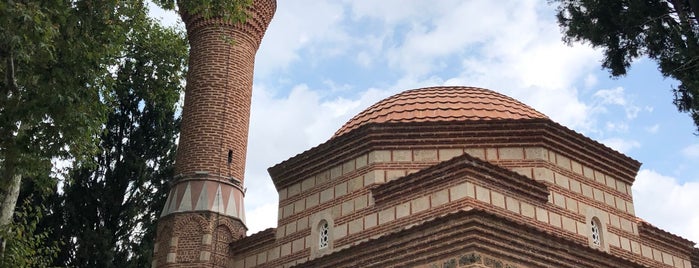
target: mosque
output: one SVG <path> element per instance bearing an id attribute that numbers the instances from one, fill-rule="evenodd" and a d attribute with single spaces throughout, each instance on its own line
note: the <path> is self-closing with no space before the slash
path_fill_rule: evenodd
<path id="1" fill-rule="evenodd" d="M 327 141 L 270 168 L 269 172 L 279 195 L 278 225 L 247 237 L 244 208 L 244 177 L 254 58 L 265 31 L 276 9 L 276 0 L 253 0 L 246 23 L 232 24 L 218 18 L 205 18 L 180 8 L 191 47 L 181 134 L 176 164 L 176 175 L 158 224 L 152 267 L 437 267 L 441 268 L 616 267 L 699 267 L 699 251 L 692 242 L 662 230 L 635 216 L 631 188 L 640 166 L 639 162 L 559 124 L 519 101 L 487 89 L 471 87 L 433 87 L 408 90 L 380 101 L 349 120 Z"/>

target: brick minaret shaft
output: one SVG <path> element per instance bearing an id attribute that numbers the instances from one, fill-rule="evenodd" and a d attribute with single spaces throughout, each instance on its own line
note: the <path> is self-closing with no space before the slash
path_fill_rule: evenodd
<path id="1" fill-rule="evenodd" d="M 254 0 L 252 6 L 248 7 L 248 19 L 243 23 L 228 23 L 216 16 L 206 19 L 190 12 L 180 5 L 180 14 L 186 26 L 190 45 L 189 66 L 182 121 L 182 126 L 175 168 L 176 175 L 158 224 L 154 254 L 153 267 L 230 267 L 235 257 L 230 255 L 230 243 L 245 236 L 246 229 L 243 201 L 244 192 L 243 181 L 245 167 L 255 55 L 268 25 L 276 9 L 276 0 Z"/>

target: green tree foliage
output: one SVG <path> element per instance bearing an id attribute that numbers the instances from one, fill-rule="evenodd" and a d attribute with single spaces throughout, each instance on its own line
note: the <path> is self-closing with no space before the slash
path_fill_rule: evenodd
<path id="1" fill-rule="evenodd" d="M 15 214 L 16 220 L 12 223 L 10 228 L 0 231 L 0 235 L 7 238 L 7 257 L 0 260 L 0 267 L 48 267 L 56 256 L 58 252 L 59 241 L 53 241 L 49 239 L 50 230 L 41 230 L 37 227 L 47 209 L 42 205 L 35 205 L 30 202 L 31 198 L 27 198 L 23 203 L 19 210 Z"/>
<path id="2" fill-rule="evenodd" d="M 126 37 L 126 48 L 114 70 L 115 77 L 113 85 L 104 91 L 108 114 L 100 140 L 98 153 L 93 161 L 97 165 L 86 165 L 76 162 L 64 187 L 64 192 L 60 201 L 63 208 L 61 240 L 66 241 L 56 265 L 82 267 L 149 267 L 155 236 L 155 223 L 166 197 L 166 182 L 172 178 L 176 136 L 178 132 L 178 120 L 175 115 L 177 102 L 182 91 L 186 64 L 187 44 L 182 33 L 162 27 L 145 17 L 145 15 L 131 22 L 132 28 Z"/>
<path id="3" fill-rule="evenodd" d="M 10 0 L 0 2 L 0 105 L 0 193 L 0 227 L 7 228 L 12 218 L 22 178 L 38 176 L 50 172 L 52 158 L 80 158 L 93 152 L 104 116 L 104 105 L 100 102 L 101 92 L 109 82 L 108 67 L 115 64 L 128 26 L 125 22 L 140 5 L 130 1 L 97 1 L 81 0 L 69 1 Z M 0 256 L 5 247 L 0 246 Z"/>
<path id="4" fill-rule="evenodd" d="M 660 71 L 664 76 L 676 79 L 681 83 L 674 90 L 674 102 L 679 111 L 690 113 L 699 132 L 699 0 L 610 0 L 606 1 L 594 0 L 551 0 L 558 4 L 558 21 L 564 32 L 566 42 L 587 42 L 594 46 L 604 50 L 603 67 L 609 70 L 612 76 L 622 76 L 626 74 L 632 62 L 642 56 L 646 56 L 656 61 Z"/>
<path id="5" fill-rule="evenodd" d="M 228 22 L 235 23 L 244 22 L 247 17 L 246 8 L 253 4 L 253 0 L 211 0 L 189 1 L 163 0 L 154 0 L 155 3 L 167 10 L 175 10 L 176 4 L 181 10 L 185 10 L 191 15 L 199 15 L 205 18 L 218 17 Z"/>

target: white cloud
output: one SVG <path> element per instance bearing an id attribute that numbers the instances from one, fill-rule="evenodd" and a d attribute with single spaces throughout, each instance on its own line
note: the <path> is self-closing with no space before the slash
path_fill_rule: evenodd
<path id="1" fill-rule="evenodd" d="M 638 142 L 633 140 L 628 140 L 621 138 L 610 138 L 602 140 L 600 142 L 611 148 L 620 152 L 626 154 L 631 150 L 635 148 L 638 148 L 642 145 Z"/>
<path id="2" fill-rule="evenodd" d="M 660 127 L 660 125 L 658 124 L 654 124 L 656 125 L 649 126 L 646 128 L 646 132 L 647 130 L 648 132 L 653 134 L 657 133 Z"/>
<path id="3" fill-rule="evenodd" d="M 276 70 L 288 68 L 293 62 L 301 59 L 299 54 L 301 50 L 314 50 L 316 58 L 303 60 L 319 60 L 321 55 L 327 56 L 338 53 L 345 48 L 348 38 L 340 24 L 344 18 L 344 11 L 342 5 L 334 1 L 306 0 L 298 0 L 294 1 L 278 1 L 278 7 L 273 19 L 263 39 L 256 61 L 255 71 L 257 76 L 265 76 Z"/>
<path id="4" fill-rule="evenodd" d="M 631 120 L 636 118 L 638 114 L 642 109 L 629 100 L 629 96 L 626 95 L 623 87 L 617 87 L 612 89 L 605 89 L 597 91 L 594 95 L 600 102 L 600 106 L 609 105 L 614 105 L 622 107 L 624 109 L 627 119 Z M 600 108 L 604 109 L 603 107 Z"/>
<path id="5" fill-rule="evenodd" d="M 675 234 L 681 234 L 685 238 L 694 241 L 699 241 L 699 213 L 696 213 L 699 203 L 699 183 L 695 182 L 689 182 L 679 183 L 675 178 L 663 175 L 651 170 L 644 169 L 640 171 L 632 188 L 634 199 L 634 205 L 636 214 L 643 219 L 660 228 Z"/>
<path id="6" fill-rule="evenodd" d="M 695 144 L 693 144 L 686 147 L 682 150 L 682 154 L 687 157 L 692 158 L 699 158 L 699 143 Z"/>
<path id="7" fill-rule="evenodd" d="M 276 202 L 269 202 L 251 209 L 246 209 L 246 224 L 248 228 L 247 234 L 250 235 L 269 228 L 276 227 L 276 225 L 278 214 L 278 207 Z"/>

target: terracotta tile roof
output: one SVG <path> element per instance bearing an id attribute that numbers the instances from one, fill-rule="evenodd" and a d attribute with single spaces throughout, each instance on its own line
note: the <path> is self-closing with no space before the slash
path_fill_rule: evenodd
<path id="1" fill-rule="evenodd" d="M 403 122 L 465 121 L 512 119 L 521 119 L 548 118 L 547 116 L 514 99 L 493 91 L 486 89 L 471 87 L 454 86 L 450 87 L 432 87 L 408 90 L 382 100 L 363 111 L 350 120 L 337 131 L 334 136 L 339 136 L 368 123 Z"/>

